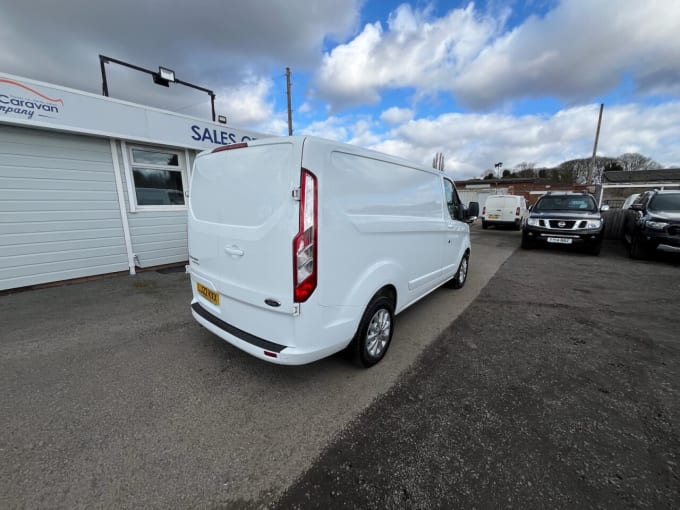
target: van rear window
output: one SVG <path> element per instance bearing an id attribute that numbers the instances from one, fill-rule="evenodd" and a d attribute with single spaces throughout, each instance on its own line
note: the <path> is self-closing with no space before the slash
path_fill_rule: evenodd
<path id="1" fill-rule="evenodd" d="M 228 225 L 249 226 L 259 226 L 269 220 L 276 211 L 290 199 L 291 173 L 293 166 L 293 150 L 290 142 L 244 148 L 205 155 L 197 159 L 191 182 L 190 204 L 193 215 L 197 220 Z"/>

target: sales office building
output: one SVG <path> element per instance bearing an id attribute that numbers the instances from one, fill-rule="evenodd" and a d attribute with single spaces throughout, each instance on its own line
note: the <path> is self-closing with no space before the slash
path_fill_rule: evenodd
<path id="1" fill-rule="evenodd" d="M 198 152 L 217 146 L 260 138 L 261 134 L 85 92 L 0 73 L 0 291 L 123 271 L 133 274 L 140 269 L 188 261 L 186 200 L 192 163 Z"/>

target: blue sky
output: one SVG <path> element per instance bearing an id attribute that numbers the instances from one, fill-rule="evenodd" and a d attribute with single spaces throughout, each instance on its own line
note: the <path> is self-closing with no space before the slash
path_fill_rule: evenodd
<path id="1" fill-rule="evenodd" d="M 680 166 L 680 37 L 680 3 L 676 0 L 491 0 L 486 2 L 339 0 L 253 0 L 246 2 L 199 0 L 186 5 L 158 0 L 119 0 L 114 3 L 73 0 L 59 5 L 41 0 L 0 0 L 0 45 L 7 50 L 0 55 L 0 71 L 94 92 L 100 92 L 99 53 L 149 68 L 161 65 L 174 69 L 179 78 L 216 90 L 218 110 L 235 126 L 277 135 L 287 134 L 285 67 L 292 68 L 294 133 L 328 137 L 429 163 L 436 152 L 444 152 L 447 171 L 458 179 L 480 176 L 500 160 L 506 169 L 525 162 L 543 167 L 590 155 L 601 101 L 605 107 L 598 155 L 617 156 L 627 152 L 640 152 L 667 166 Z M 109 67 L 111 96 L 204 118 L 210 111 L 206 97 L 178 88 L 162 89 L 126 70 Z"/>

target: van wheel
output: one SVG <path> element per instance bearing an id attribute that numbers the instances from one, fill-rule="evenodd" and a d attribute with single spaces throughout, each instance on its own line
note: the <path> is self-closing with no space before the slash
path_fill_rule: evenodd
<path id="1" fill-rule="evenodd" d="M 484 229 L 488 229 L 488 223 L 484 220 L 482 220 L 482 228 Z"/>
<path id="2" fill-rule="evenodd" d="M 391 299 L 383 295 L 378 295 L 370 302 L 361 320 L 358 330 L 352 343 L 354 347 L 355 361 L 361 366 L 365 368 L 373 366 L 383 358 L 390 344 L 393 332 L 394 316 L 394 306 Z"/>
<path id="3" fill-rule="evenodd" d="M 465 284 L 467 278 L 469 267 L 469 255 L 470 254 L 466 253 L 461 260 L 457 271 L 453 278 L 447 282 L 446 286 L 451 288 L 458 289 L 462 288 Z"/>

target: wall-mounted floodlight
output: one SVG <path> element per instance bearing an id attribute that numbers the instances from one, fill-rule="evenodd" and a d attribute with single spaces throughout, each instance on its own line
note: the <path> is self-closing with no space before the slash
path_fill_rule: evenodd
<path id="1" fill-rule="evenodd" d="M 174 71 L 166 68 L 160 67 L 159 68 L 159 73 L 158 73 L 162 79 L 167 81 L 170 82 L 175 82 L 175 75 Z"/>
<path id="2" fill-rule="evenodd" d="M 227 117 L 223 115 L 218 115 L 218 122 L 222 124 L 226 124 L 227 122 Z"/>
<path id="3" fill-rule="evenodd" d="M 173 70 L 162 67 L 160 67 L 158 72 L 153 71 L 119 60 L 99 54 L 99 56 L 102 79 L 102 92 L 104 96 L 109 96 L 108 86 L 105 68 L 105 64 L 110 63 L 114 63 L 142 72 L 146 73 L 151 75 L 153 80 L 156 84 L 168 87 L 171 82 L 179 84 L 208 93 L 211 99 L 212 117 L 214 123 L 216 119 L 215 108 L 215 94 L 212 90 L 202 87 L 177 79 Z"/>

